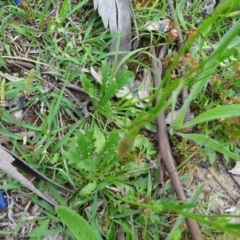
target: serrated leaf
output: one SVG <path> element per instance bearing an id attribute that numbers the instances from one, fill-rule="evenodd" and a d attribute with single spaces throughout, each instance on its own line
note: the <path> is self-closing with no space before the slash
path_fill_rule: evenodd
<path id="1" fill-rule="evenodd" d="M 93 170 L 93 165 L 92 160 L 88 159 L 79 159 L 79 160 L 76 166 L 79 170 L 80 169 L 84 170 L 88 172 L 91 172 L 92 168 Z"/>
<path id="2" fill-rule="evenodd" d="M 68 151 L 65 151 L 64 149 L 63 153 L 63 157 L 68 160 L 69 165 L 70 164 L 74 163 L 78 163 L 79 159 L 79 155 L 76 149 L 76 148 L 74 149 L 68 149 Z"/>
<path id="3" fill-rule="evenodd" d="M 67 226 L 76 238 L 78 240 L 101 240 L 101 239 L 92 228 L 88 223 L 88 222 L 75 212 L 72 210 L 66 207 L 62 206 L 59 206 L 55 208 L 58 215 L 59 215 L 63 222 L 63 223 L 67 225 Z"/>
<path id="4" fill-rule="evenodd" d="M 99 152 L 104 146 L 106 141 L 105 137 L 103 133 L 97 125 L 95 123 L 94 127 L 94 131 L 95 145 L 96 151 Z"/>
<path id="5" fill-rule="evenodd" d="M 109 74 L 111 71 L 110 66 L 105 60 L 102 64 L 101 71 L 101 76 L 102 74 L 101 81 L 101 93 L 103 97 L 105 94 L 107 82 L 109 81 L 110 74 Z"/>
<path id="6" fill-rule="evenodd" d="M 117 147 L 118 143 L 119 143 L 120 137 L 118 133 L 116 132 L 112 132 L 109 134 L 104 147 L 102 151 L 104 152 L 105 151 L 109 149 L 111 149 Z"/>
<path id="7" fill-rule="evenodd" d="M 205 150 L 207 155 L 210 163 L 211 165 L 214 164 L 215 160 L 216 162 L 216 152 L 213 150 L 208 148 L 206 149 Z"/>
<path id="8" fill-rule="evenodd" d="M 90 132 L 88 132 L 85 134 L 80 131 L 76 131 L 75 133 L 75 137 L 77 141 L 76 142 L 77 144 L 76 149 L 79 154 L 80 158 L 82 159 L 86 159 L 91 155 L 93 154 L 95 149 L 94 144 L 94 138 L 92 133 Z"/>
<path id="9" fill-rule="evenodd" d="M 130 85 L 131 81 L 132 82 L 134 78 L 134 73 L 125 69 L 117 76 L 117 79 L 116 80 L 118 87 L 119 90 L 123 88 L 125 86 Z"/>
<path id="10" fill-rule="evenodd" d="M 147 148 L 148 145 L 152 146 L 151 145 L 151 143 L 148 138 L 143 135 L 138 135 L 135 140 L 134 145 L 134 147 L 138 147 L 139 148 L 143 147 Z"/>
<path id="11" fill-rule="evenodd" d="M 113 79 L 109 82 L 108 83 L 105 90 L 103 98 L 100 99 L 99 105 L 102 106 L 106 105 L 109 100 L 113 97 L 118 90 L 118 86 L 117 85 L 115 77 L 114 79 Z"/>
<path id="12" fill-rule="evenodd" d="M 88 79 L 85 73 L 81 73 L 80 80 L 82 84 L 85 91 L 86 92 L 87 92 L 90 97 L 94 103 L 95 99 L 96 101 L 95 92 L 95 87 L 90 81 L 90 79 Z"/>
<path id="13" fill-rule="evenodd" d="M 111 78 L 111 75 L 109 74 L 111 71 L 111 69 L 108 63 L 104 61 L 101 70 L 102 77 L 101 82 L 101 89 L 102 97 L 100 100 L 100 101 L 99 105 L 104 106 L 105 106 L 110 99 L 118 92 L 124 87 L 128 85 L 133 81 L 134 77 L 134 73 L 129 71 L 125 69 L 116 77 L 118 78 Z"/>

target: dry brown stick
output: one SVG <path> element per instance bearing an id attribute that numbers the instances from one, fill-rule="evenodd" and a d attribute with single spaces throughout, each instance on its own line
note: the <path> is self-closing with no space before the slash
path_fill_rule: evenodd
<path id="1" fill-rule="evenodd" d="M 39 180 L 43 180 L 52 184 L 62 190 L 68 193 L 73 193 L 75 192 L 55 182 L 51 179 L 50 179 L 43 174 L 41 173 L 31 166 L 26 162 L 19 157 L 17 156 L 9 150 L 1 145 L 0 144 L 0 148 L 4 150 L 4 151 L 8 153 L 12 156 L 14 160 L 11 164 L 15 167 L 21 170 L 26 173 L 31 175 L 39 179 Z"/>
<path id="2" fill-rule="evenodd" d="M 2 147 L 0 145 L 0 167 L 1 171 L 5 172 L 8 176 L 10 176 L 19 182 L 25 187 L 27 188 L 34 193 L 39 197 L 51 204 L 51 205 L 56 206 L 58 205 L 55 201 L 50 199 L 40 192 L 30 181 L 19 172 L 17 170 L 12 164 L 15 160 L 14 158 L 9 151 L 7 151 Z"/>
<path id="3" fill-rule="evenodd" d="M 175 189 L 178 196 L 181 200 L 185 200 L 186 198 L 182 185 L 179 179 L 178 174 L 176 170 L 169 142 L 166 126 L 165 118 L 165 114 L 164 113 L 157 117 L 158 137 L 158 139 L 161 157 L 162 160 L 170 177 Z M 195 220 L 187 218 L 186 221 L 191 234 L 193 240 L 202 240 L 202 238 L 200 230 Z M 152 58 L 152 66 L 155 71 L 154 78 L 154 83 L 156 89 L 160 84 L 162 73 L 162 65 L 155 60 L 156 59 Z M 165 54 L 167 50 L 167 46 L 163 46 L 159 55 L 160 55 L 160 57 L 165 55 Z M 155 55 L 156 57 L 155 51 L 153 48 L 153 55 Z M 156 100 L 158 102 L 159 100 L 159 96 Z"/>
<path id="4" fill-rule="evenodd" d="M 160 157 L 159 167 L 159 178 L 158 187 L 157 198 L 158 200 L 163 192 L 164 188 L 164 183 L 165 185 L 164 180 L 164 176 L 163 178 L 164 174 L 164 165 Z M 160 152 L 159 155 L 160 156 Z"/>
<path id="5" fill-rule="evenodd" d="M 125 238 L 124 229 L 120 226 L 117 231 L 117 240 L 125 240 Z"/>

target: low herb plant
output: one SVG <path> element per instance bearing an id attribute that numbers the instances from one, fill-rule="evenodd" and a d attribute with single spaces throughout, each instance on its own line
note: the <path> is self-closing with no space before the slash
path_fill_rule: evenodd
<path id="1" fill-rule="evenodd" d="M 11 137 L 13 149 L 17 150 L 29 164 L 46 174 L 53 174 L 60 184 L 70 184 L 77 192 L 68 199 L 64 199 L 54 187 L 40 183 L 38 187 L 43 190 L 50 189 L 61 205 L 55 209 L 31 195 L 33 201 L 43 207 L 43 215 L 35 223 L 35 228 L 27 235 L 32 239 L 62 232 L 66 239 L 116 239 L 117 231 L 123 229 L 126 239 L 159 239 L 159 234 L 166 239 L 188 239 L 188 235 L 184 223 L 184 216 L 196 219 L 205 233 L 206 226 L 239 236 L 237 231 L 238 225 L 230 225 L 228 216 L 210 216 L 191 213 L 194 207 L 196 212 L 205 206 L 195 205 L 203 189 L 202 185 L 187 202 L 179 201 L 167 193 L 173 187 L 167 182 L 161 198 L 157 200 L 159 174 L 157 149 L 141 129 L 147 126 L 152 127 L 157 116 L 166 110 L 173 111 L 178 100 L 176 96 L 185 85 L 191 90 L 188 97 L 179 110 L 178 115 L 169 128 L 170 137 L 183 158 L 190 160 L 194 153 L 188 150 L 190 146 L 198 149 L 195 155 L 202 161 L 208 157 L 213 164 L 217 153 L 223 154 L 225 159 L 239 160 L 239 150 L 237 142 L 239 138 L 238 119 L 240 114 L 239 95 L 239 20 L 231 26 L 225 24 L 227 17 L 239 10 L 238 4 L 229 0 L 221 4 L 216 12 L 198 26 L 176 56 L 172 57 L 171 50 L 168 54 L 170 61 L 160 87 L 149 97 L 149 101 L 144 109 L 137 108 L 133 98 L 116 99 L 115 95 L 123 86 L 128 85 L 134 80 L 134 72 L 126 69 L 117 74 L 118 65 L 111 68 L 107 62 L 109 45 L 114 37 L 106 34 L 97 15 L 85 0 L 77 4 L 66 0 L 62 1 L 57 12 L 55 6 L 60 3 L 54 0 L 44 4 L 40 1 L 34 4 L 31 12 L 12 5 L 6 6 L 0 12 L 2 19 L 1 28 L 7 32 L 9 37 L 0 34 L 0 39 L 3 43 L 4 55 L 0 57 L 0 63 L 3 68 L 6 60 L 14 59 L 18 53 L 24 59 L 20 51 L 14 53 L 11 40 L 16 33 L 24 38 L 25 45 L 34 50 L 31 58 L 36 65 L 36 72 L 32 81 L 31 94 L 36 96 L 29 101 L 25 115 L 34 112 L 34 118 L 23 121 L 14 120 L 6 108 L 1 114 L 1 134 Z M 77 106 L 65 96 L 64 89 L 55 89 L 47 94 L 43 86 L 46 82 L 42 77 L 41 67 L 46 67 L 48 71 L 70 83 L 80 84 L 89 95 L 92 101 L 89 110 L 90 114 L 89 118 L 83 118 L 79 112 Z M 155 9 L 162 9 L 161 16 L 166 17 L 167 4 L 155 1 L 151 6 L 135 0 L 136 14 L 142 36 L 152 46 L 158 45 L 163 34 L 148 34 L 144 27 L 147 21 L 159 20 L 159 12 Z M 193 17 L 198 5 L 197 1 L 193 1 L 193 7 L 183 14 L 184 1 L 176 1 L 178 23 L 187 32 L 197 20 Z M 123 61 L 129 58 L 129 64 L 146 67 L 153 72 L 147 59 L 151 57 L 148 45 L 143 42 L 143 46 L 127 55 Z M 7 122 L 24 129 L 36 132 L 36 138 L 27 142 L 34 148 L 26 150 L 6 126 Z M 10 98 L 25 90 L 24 82 L 17 84 L 10 82 L 5 84 L 1 93 Z M 172 70 L 179 66 L 179 60 L 188 54 L 187 74 L 172 81 Z M 97 83 L 89 74 L 79 70 L 92 66 L 99 66 L 101 77 L 101 83 Z M 195 114 L 195 119 L 184 123 L 186 110 L 189 105 Z M 0 231 L 3 235 L 18 234 L 23 221 L 21 217 L 12 232 Z M 7 189 L 16 189 L 20 186 L 16 181 L 9 179 Z M 41 104 L 45 106 L 43 113 L 39 113 L 34 107 Z M 161 94 L 160 102 L 153 107 L 154 98 Z M 186 133 L 187 127 L 193 127 L 193 133 Z M 13 24 L 16 18 L 19 24 Z M 207 91 L 210 84 L 211 92 Z M 144 61 L 140 58 L 144 55 Z"/>

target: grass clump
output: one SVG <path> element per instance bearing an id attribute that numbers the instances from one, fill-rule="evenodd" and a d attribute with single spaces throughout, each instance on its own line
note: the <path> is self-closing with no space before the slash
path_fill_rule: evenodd
<path id="1" fill-rule="evenodd" d="M 239 43 L 239 21 L 229 20 L 229 15 L 239 10 L 238 4 L 227 1 L 220 4 L 218 9 L 204 21 L 195 9 L 201 8 L 196 1 L 186 11 L 183 2 L 176 1 L 176 16 L 183 33 L 193 30 L 182 48 L 175 54 L 176 44 L 169 36 L 160 32 L 148 32 L 145 27 L 147 22 L 159 21 L 159 13 L 163 19 L 168 17 L 167 4 L 157 2 L 133 1 L 141 37 L 140 47 L 126 55 L 131 70 L 125 68 L 118 74 L 119 66 L 110 67 L 107 61 L 108 57 L 116 53 L 108 53 L 108 47 L 116 36 L 112 36 L 104 29 L 98 16 L 88 1 L 35 1 L 24 9 L 5 1 L 0 11 L 2 32 L 0 36 L 1 46 L 0 64 L 1 72 L 1 100 L 10 101 L 23 95 L 26 101 L 22 120 L 15 119 L 11 114 L 14 109 L 6 107 L 1 110 L 1 135 L 10 137 L 10 147 L 32 166 L 61 184 L 64 184 L 75 191 L 74 195 L 61 194 L 52 186 L 40 181 L 38 188 L 44 191 L 51 191 L 61 206 L 56 209 L 32 196 L 33 203 L 37 203 L 41 208 L 41 216 L 31 221 L 33 228 L 22 234 L 21 230 L 24 224 L 23 217 L 17 218 L 14 227 L 0 231 L 2 235 L 28 236 L 32 239 L 60 233 L 67 239 L 75 238 L 80 239 L 116 239 L 119 231 L 123 231 L 126 239 L 175 239 L 185 239 L 189 238 L 183 216 L 197 219 L 207 237 L 207 226 L 238 236 L 237 225 L 231 225 L 227 216 L 212 216 L 194 214 L 204 207 L 196 203 L 203 189 L 202 185 L 187 202 L 179 201 L 170 194 L 172 187 L 167 181 L 159 199 L 159 160 L 156 139 L 155 119 L 166 110 L 174 112 L 179 99 L 177 96 L 184 86 L 190 89 L 188 97 L 178 109 L 177 117 L 173 119 L 169 129 L 170 137 L 180 156 L 189 162 L 194 155 L 200 163 L 208 158 L 213 165 L 218 154 L 222 154 L 225 160 L 238 160 L 239 150 L 238 144 L 239 134 L 238 128 L 239 110 L 239 51 L 237 47 Z M 156 89 L 150 88 L 152 92 L 144 108 L 137 107 L 136 93 L 126 95 L 120 99 L 115 96 L 124 86 L 130 86 L 139 75 L 138 69 L 146 68 L 152 73 L 150 48 L 170 44 L 165 63 L 165 73 L 160 87 Z M 24 131 L 34 131 L 36 136 L 24 145 L 14 133 Z M 6 185 L 1 187 L 12 191 L 16 194 L 23 191 L 15 180 L 9 178 Z M 197 117 L 187 122 L 183 122 L 189 105 Z M 90 71 L 91 67 L 98 68 L 102 79 L 98 82 Z M 69 92 L 69 83 L 80 88 L 87 94 L 83 95 L 76 91 Z M 181 73 L 184 68 L 187 74 L 172 75 L 176 69 Z M 91 99 L 83 112 L 84 98 Z M 161 94 L 161 100 L 154 106 L 154 99 Z M 17 78 L 17 83 L 12 76 L 5 81 L 7 73 Z M 185 130 L 190 127 L 194 127 L 191 134 Z M 189 151 L 190 147 L 196 147 L 196 153 Z M 77 228 L 84 224 L 85 230 Z M 184 58 L 186 65 L 180 62 Z M 195 213 L 190 212 L 195 206 Z"/>

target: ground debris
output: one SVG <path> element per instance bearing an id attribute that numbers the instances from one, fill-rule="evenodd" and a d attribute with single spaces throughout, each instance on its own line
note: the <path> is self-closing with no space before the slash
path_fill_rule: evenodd
<path id="1" fill-rule="evenodd" d="M 196 166 L 194 170 L 194 174 L 189 175 L 191 179 L 190 184 L 186 182 L 184 183 L 187 197 L 190 197 L 191 193 L 193 193 L 201 184 L 205 185 L 203 192 L 200 196 L 199 201 L 200 204 L 207 204 L 206 206 L 207 214 L 211 215 L 216 214 L 228 214 L 240 215 L 240 206 L 239 201 L 240 195 L 240 191 L 229 174 L 227 172 L 221 162 L 217 162 L 212 166 L 208 166 L 207 168 L 200 166 Z M 233 223 L 239 223 L 240 219 L 236 218 L 232 218 L 230 222 Z M 209 175 L 213 176 L 210 179 L 205 177 Z M 235 211 L 232 210 L 235 209 Z"/>

